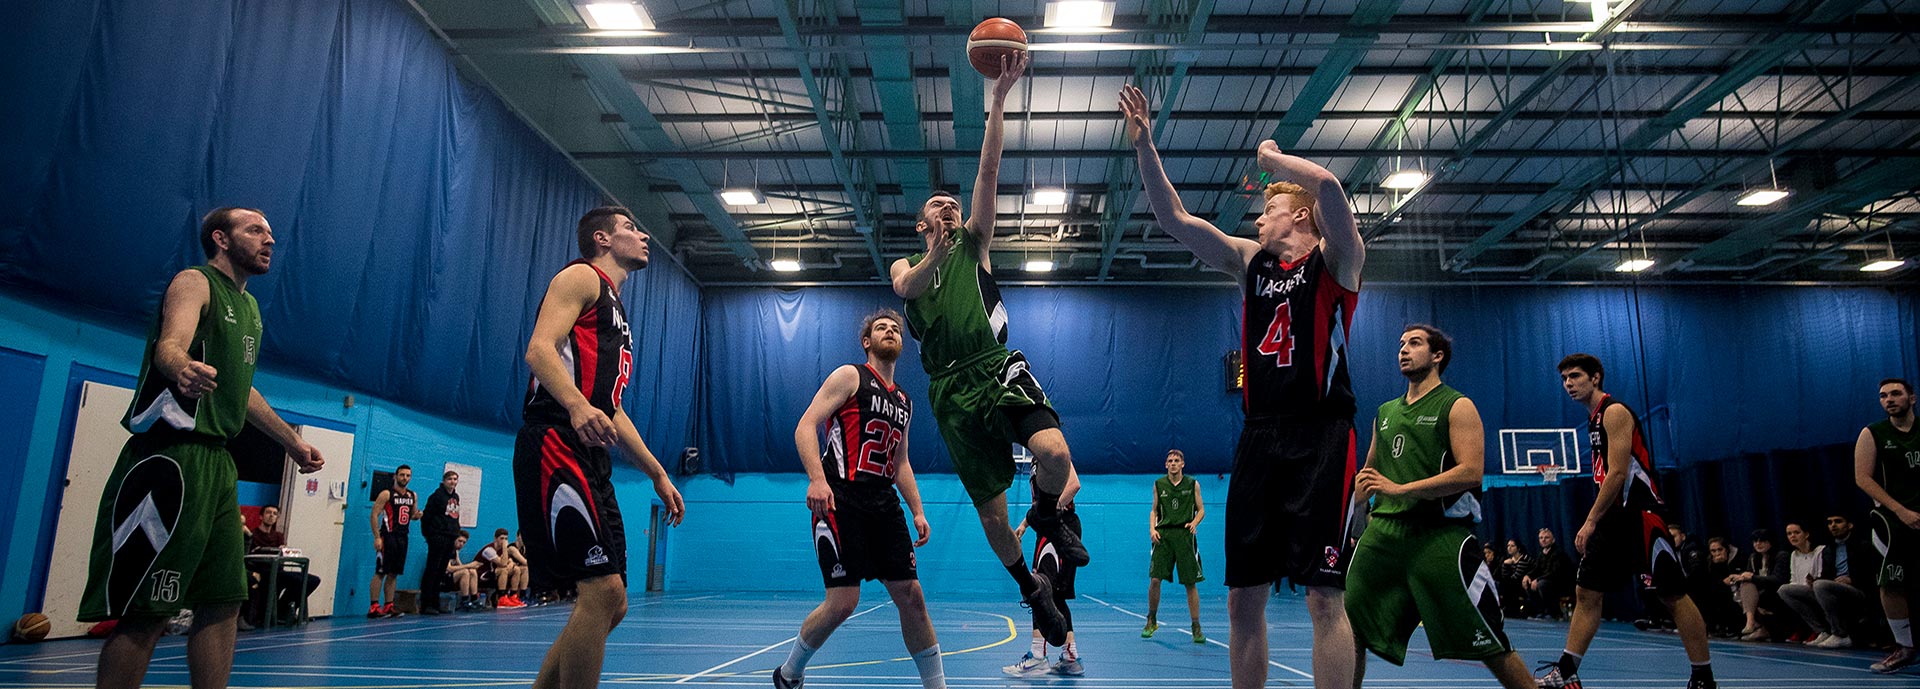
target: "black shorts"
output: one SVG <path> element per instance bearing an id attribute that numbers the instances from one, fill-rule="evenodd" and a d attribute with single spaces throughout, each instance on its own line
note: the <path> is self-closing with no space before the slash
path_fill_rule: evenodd
<path id="1" fill-rule="evenodd" d="M 1353 483 L 1356 465 L 1352 419 L 1248 419 L 1238 442 L 1228 493 L 1225 533 L 1226 583 L 1230 588 L 1276 584 L 1284 577 L 1296 585 L 1344 587 L 1345 570 L 1352 551 L 1349 541 Z"/>
<path id="2" fill-rule="evenodd" d="M 605 448 L 584 446 L 570 427 L 527 425 L 520 430 L 515 444 L 513 467 L 519 522 L 523 532 L 532 583 L 564 589 L 582 580 L 609 575 L 626 576 L 627 555 L 623 524 L 610 476 L 612 459 Z"/>
<path id="3" fill-rule="evenodd" d="M 375 576 L 396 576 L 404 573 L 408 550 L 408 534 L 403 532 L 395 534 L 382 534 L 382 550 L 377 552 L 375 562 Z"/>
<path id="4" fill-rule="evenodd" d="M 884 485 L 884 497 L 862 490 L 845 490 L 841 485 L 834 486 L 835 510 L 812 518 L 813 539 L 823 579 L 827 588 L 857 586 L 864 580 L 897 581 L 917 579 L 917 566 L 910 529 L 892 486 Z"/>
<path id="5" fill-rule="evenodd" d="M 1667 532 L 1665 520 L 1657 511 L 1627 507 L 1616 507 L 1609 510 L 1588 539 L 1574 579 L 1579 587 L 1594 591 L 1607 592 L 1619 590 L 1622 584 L 1630 581 L 1658 596 L 1683 596 L 1687 590 L 1687 573 Z"/>
<path id="6" fill-rule="evenodd" d="M 1876 584 L 1883 588 L 1891 588 L 1897 591 L 1912 591 L 1910 584 L 1912 575 L 1920 574 L 1920 533 L 1908 527 L 1895 516 L 1884 508 L 1876 507 L 1869 514 L 1871 541 L 1882 556 L 1882 566 L 1876 574 Z"/>
<path id="7" fill-rule="evenodd" d="M 1067 600 L 1075 598 L 1075 581 L 1078 568 L 1068 564 L 1058 557 L 1054 543 L 1043 536 L 1038 536 L 1033 556 L 1034 570 L 1049 574 L 1052 581 L 1055 600 Z M 1062 526 L 1076 535 L 1083 534 L 1081 522 L 1074 511 L 1061 511 L 1060 515 Z"/>

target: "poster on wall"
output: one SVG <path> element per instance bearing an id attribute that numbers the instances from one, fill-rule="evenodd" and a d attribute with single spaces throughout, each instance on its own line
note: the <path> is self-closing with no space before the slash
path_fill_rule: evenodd
<path id="1" fill-rule="evenodd" d="M 462 528 L 471 529 L 477 527 L 478 502 L 481 494 L 482 480 L 482 471 L 480 467 L 449 462 L 445 464 L 444 471 L 452 471 L 458 473 L 459 481 L 456 491 L 460 498 L 460 512 L 459 523 Z"/>

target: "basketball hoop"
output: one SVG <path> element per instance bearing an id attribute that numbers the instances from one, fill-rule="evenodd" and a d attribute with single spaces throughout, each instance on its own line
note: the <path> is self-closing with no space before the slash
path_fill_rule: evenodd
<path id="1" fill-rule="evenodd" d="M 1558 478 L 1563 471 L 1564 467 L 1554 464 L 1543 464 L 1534 466 L 1533 469 L 1541 474 L 1543 484 L 1552 484 L 1557 483 Z"/>

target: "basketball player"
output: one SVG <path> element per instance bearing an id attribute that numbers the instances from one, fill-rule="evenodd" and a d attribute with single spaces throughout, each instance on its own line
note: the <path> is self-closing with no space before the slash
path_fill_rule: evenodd
<path id="1" fill-rule="evenodd" d="M 587 212 L 577 224 L 577 240 L 581 256 L 553 277 L 539 310 L 525 357 L 533 372 L 513 459 L 519 521 L 525 532 L 528 555 L 543 586 L 578 588 L 578 603 L 546 656 L 533 687 L 596 687 L 600 678 L 607 636 L 626 614 L 626 539 L 612 481 L 612 446 L 649 477 L 667 512 L 667 524 L 677 525 L 685 515 L 683 499 L 621 406 L 631 367 L 630 333 L 618 289 L 632 273 L 648 265 L 648 238 L 623 207 L 600 207 Z"/>
<path id="2" fill-rule="evenodd" d="M 1048 645 L 1041 630 L 1036 627 L 1032 631 L 1030 648 L 1017 663 L 1002 668 L 1004 674 L 1017 677 L 1031 677 L 1046 673 L 1068 676 L 1078 676 L 1084 674 L 1068 601 L 1076 597 L 1074 587 L 1078 568 L 1065 562 L 1059 555 L 1058 548 L 1043 535 L 1037 535 L 1034 557 L 1035 571 L 1045 575 L 1053 586 L 1053 600 L 1066 622 L 1066 640 L 1059 659 L 1051 665 L 1046 663 Z M 1081 488 L 1077 473 L 1070 468 L 1068 483 L 1059 496 L 1059 514 L 1064 526 L 1076 535 L 1083 534 L 1081 523 L 1074 509 L 1074 497 Z M 1016 539 L 1022 538 L 1029 525 L 1024 519 L 1014 530 Z"/>
<path id="3" fill-rule="evenodd" d="M 1873 543 L 1882 547 L 1883 563 L 1877 578 L 1883 610 L 1898 648 L 1869 668 L 1878 673 L 1893 673 L 1913 664 L 1916 659 L 1909 605 L 1912 574 L 1920 574 L 1920 512 L 1914 511 L 1920 507 L 1920 432 L 1916 432 L 1912 385 L 1904 379 L 1892 378 L 1881 381 L 1877 395 L 1887 418 L 1861 430 L 1854 449 L 1855 482 L 1876 505 L 1869 518 Z"/>
<path id="4" fill-rule="evenodd" d="M 237 505 L 237 471 L 225 444 L 250 423 L 283 446 L 303 474 L 319 470 L 324 462 L 319 452 L 284 422 L 252 385 L 263 330 L 258 305 L 246 288 L 249 278 L 268 273 L 275 243 L 269 221 L 256 209 L 222 207 L 203 217 L 198 235 L 207 263 L 178 272 L 164 291 L 158 317 L 150 331 L 133 404 L 122 423 L 132 433 L 116 461 L 99 504 L 87 583 L 78 617 L 80 621 L 120 620 L 99 653 L 96 681 L 98 687 L 136 687 L 141 685 L 154 649 L 170 618 L 185 607 L 195 611 L 186 650 L 191 685 L 197 688 L 225 687 L 232 667 L 238 607 L 248 598 L 244 560 L 246 546 Z"/>
<path id="5" fill-rule="evenodd" d="M 1398 368 L 1408 381 L 1406 394 L 1380 405 L 1372 427 L 1373 438 L 1365 466 L 1356 476 L 1356 499 L 1363 505 L 1372 497 L 1371 520 L 1357 544 L 1348 570 L 1346 608 L 1358 643 L 1396 666 L 1404 665 L 1408 638 L 1423 623 L 1434 658 L 1483 661 L 1505 689 L 1531 689 L 1534 680 L 1503 632 L 1503 617 L 1493 576 L 1472 529 L 1482 516 L 1479 495 L 1484 469 L 1484 430 L 1474 402 L 1440 380 L 1453 357 L 1452 341 L 1445 333 L 1430 325 L 1408 325 L 1399 339 Z"/>
<path id="6" fill-rule="evenodd" d="M 1052 603 L 1051 583 L 1028 569 L 1009 522 L 1006 494 L 1015 470 L 1010 444 L 1018 442 L 1033 452 L 1035 466 L 1034 485 L 1047 499 L 1037 500 L 1026 517 L 1035 530 L 1055 541 L 1064 560 L 1077 566 L 1087 564 L 1087 553 L 1079 538 L 1061 527 L 1057 499 L 1070 473 L 1071 459 L 1058 419 L 1022 353 L 1007 350 L 1007 317 L 992 276 L 989 252 L 993 238 L 1006 97 L 1029 63 L 1023 51 L 1002 64 L 1002 76 L 995 80 L 972 202 L 973 216 L 963 223 L 961 202 L 950 193 L 938 192 L 924 202 L 917 215 L 916 230 L 925 241 L 926 252 L 893 262 L 890 270 L 895 293 L 906 301 L 907 326 L 920 344 L 921 361 L 931 379 L 928 398 L 957 472 L 974 505 L 990 547 L 1020 588 L 1024 602 L 1032 609 L 1034 622 L 1053 645 L 1065 643 L 1065 621 Z"/>
<path id="7" fill-rule="evenodd" d="M 1262 169 L 1285 181 L 1268 185 L 1255 239 L 1231 236 L 1185 210 L 1152 143 L 1146 98 L 1138 88 L 1124 86 L 1120 100 L 1128 137 L 1136 149 L 1146 194 L 1159 225 L 1210 267 L 1236 277 L 1243 288 L 1244 428 L 1237 446 L 1227 501 L 1226 558 L 1233 688 L 1263 687 L 1269 665 L 1265 610 L 1271 589 L 1284 577 L 1307 588 L 1307 603 L 1314 630 L 1313 674 L 1317 688 L 1350 688 L 1364 658 L 1356 650 L 1344 609 L 1343 596 L 1355 455 L 1353 419 L 1356 408 L 1348 374 L 1345 348 L 1366 251 L 1338 178 L 1317 164 L 1281 152 L 1271 140 L 1260 144 L 1257 158 Z"/>
<path id="8" fill-rule="evenodd" d="M 1665 528 L 1665 506 L 1655 480 L 1655 468 L 1637 420 L 1628 407 L 1603 391 L 1605 373 L 1602 363 L 1593 355 L 1578 353 L 1565 357 L 1558 366 L 1563 388 L 1571 399 L 1588 409 L 1594 479 L 1599 486 L 1595 501 L 1573 542 L 1581 556 L 1576 573 L 1576 604 L 1561 659 L 1542 667 L 1547 670 L 1537 681 L 1540 687 L 1581 689 L 1577 668 L 1598 630 L 1604 593 L 1637 576 L 1638 582 L 1670 609 L 1692 667 L 1688 689 L 1712 689 L 1717 686 L 1711 671 L 1705 620 L 1687 594 L 1687 574 Z"/>
<path id="9" fill-rule="evenodd" d="M 903 317 L 891 309 L 882 309 L 863 320 L 860 343 L 867 356 L 863 365 L 844 365 L 831 372 L 794 429 L 796 448 L 810 481 L 805 501 L 812 512 L 812 534 L 826 591 L 825 600 L 805 618 L 786 662 L 772 670 L 775 689 L 797 689 L 803 685 L 806 664 L 832 633 L 855 611 L 862 580 L 881 580 L 898 610 L 903 639 L 926 689 L 944 689 L 946 684 L 939 647 L 919 583 L 913 549 L 928 543 L 931 534 L 909 460 L 907 439 L 913 410 L 909 397 L 895 385 L 894 371 L 902 346 Z M 918 539 L 910 536 L 899 503 L 905 498 Z M 827 440 L 824 452 L 819 443 L 819 430 L 825 425 Z"/>
<path id="10" fill-rule="evenodd" d="M 392 486 L 377 495 L 370 516 L 375 552 L 375 574 L 369 589 L 370 607 L 367 614 L 368 618 L 401 616 L 393 606 L 395 580 L 404 570 L 407 554 L 410 522 L 417 517 L 416 494 L 408 488 L 412 472 L 409 466 L 402 464 L 393 473 Z M 381 604 L 383 590 L 385 605 Z"/>
<path id="11" fill-rule="evenodd" d="M 1197 550 L 1196 531 L 1206 512 L 1197 481 L 1184 475 L 1184 453 L 1176 448 L 1168 452 L 1165 461 L 1166 475 L 1155 480 L 1149 518 L 1151 547 L 1147 620 L 1141 632 L 1141 638 L 1151 638 L 1158 629 L 1157 615 L 1161 581 L 1174 581 L 1177 573 L 1179 583 L 1185 587 L 1191 622 L 1192 643 L 1203 644 L 1207 642 L 1201 628 L 1197 584 L 1204 579 Z"/>

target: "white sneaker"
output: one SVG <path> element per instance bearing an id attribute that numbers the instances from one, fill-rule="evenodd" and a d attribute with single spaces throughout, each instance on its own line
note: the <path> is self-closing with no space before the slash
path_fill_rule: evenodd
<path id="1" fill-rule="evenodd" d="M 1078 658 L 1069 659 L 1062 656 L 1050 669 L 1053 674 L 1069 676 L 1078 676 L 1084 673 L 1083 665 Z"/>
<path id="2" fill-rule="evenodd" d="M 1829 634 L 1827 639 L 1823 642 L 1817 641 L 1808 645 L 1826 649 L 1836 649 L 1849 648 L 1853 645 L 1849 637 L 1845 637 Z"/>
<path id="3" fill-rule="evenodd" d="M 1003 667 L 1002 672 L 1010 676 L 1019 677 L 1030 677 L 1045 674 L 1050 670 L 1045 657 L 1035 657 L 1030 652 L 1025 654 L 1021 660 L 1015 664 Z"/>
<path id="4" fill-rule="evenodd" d="M 1812 639 L 1803 644 L 1810 647 L 1825 647 L 1824 644 L 1833 637 L 1829 632 L 1821 632 Z"/>

